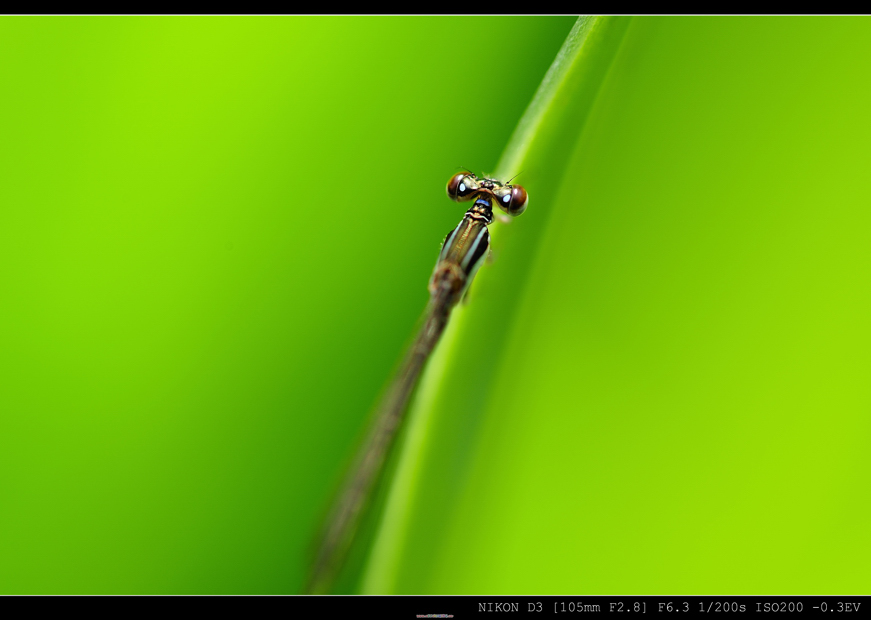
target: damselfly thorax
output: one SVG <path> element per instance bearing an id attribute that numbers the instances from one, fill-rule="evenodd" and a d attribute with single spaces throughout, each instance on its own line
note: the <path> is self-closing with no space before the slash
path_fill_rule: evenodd
<path id="1" fill-rule="evenodd" d="M 435 294 L 441 287 L 448 287 L 456 297 L 455 303 L 467 289 L 478 269 L 489 253 L 490 242 L 488 226 L 494 220 L 489 198 L 479 197 L 473 207 L 469 209 L 458 226 L 447 235 L 430 280 L 429 289 L 431 294 Z"/>

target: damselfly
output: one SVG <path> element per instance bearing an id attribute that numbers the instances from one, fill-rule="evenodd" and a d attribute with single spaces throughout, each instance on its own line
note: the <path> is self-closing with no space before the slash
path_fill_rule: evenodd
<path id="1" fill-rule="evenodd" d="M 422 326 L 377 411 L 370 430 L 325 521 L 305 591 L 312 593 L 327 591 L 342 565 L 370 494 L 378 478 L 397 431 L 403 419 L 408 402 L 426 361 L 438 342 L 453 308 L 462 298 L 480 266 L 489 253 L 490 242 L 488 227 L 494 220 L 493 203 L 510 216 L 520 215 L 527 206 L 528 196 L 523 187 L 488 178 L 479 178 L 468 171 L 453 175 L 447 186 L 448 197 L 457 202 L 473 202 L 460 223 L 446 237 L 429 283 L 430 300 L 424 315 Z"/>

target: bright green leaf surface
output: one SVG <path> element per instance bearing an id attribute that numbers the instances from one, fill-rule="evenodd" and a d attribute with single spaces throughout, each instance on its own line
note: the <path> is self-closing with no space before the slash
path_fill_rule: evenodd
<path id="1" fill-rule="evenodd" d="M 537 132 L 553 132 L 555 122 L 563 133 L 512 140 L 502 165 L 522 164 L 531 205 L 523 216 L 494 235 L 495 264 L 480 273 L 469 306 L 460 310 L 426 377 L 364 584 L 369 591 L 413 593 L 868 593 L 869 509 L 871 382 L 871 292 L 871 183 L 868 179 L 871 137 L 871 22 L 863 19 L 610 18 L 578 28 L 577 64 L 560 70 L 565 87 L 549 87 L 557 105 L 539 111 Z"/>

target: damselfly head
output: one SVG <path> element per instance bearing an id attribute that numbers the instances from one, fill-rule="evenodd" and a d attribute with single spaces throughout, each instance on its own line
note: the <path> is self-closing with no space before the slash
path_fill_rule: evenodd
<path id="1" fill-rule="evenodd" d="M 453 176 L 449 181 L 447 187 L 447 193 L 452 200 L 459 202 L 471 200 L 477 195 L 486 195 L 491 197 L 504 212 L 513 217 L 520 215 L 526 208 L 528 201 L 528 195 L 524 188 L 519 185 L 504 184 L 496 179 L 486 178 L 479 179 L 476 175 L 469 172 L 462 172 Z"/>
<path id="2" fill-rule="evenodd" d="M 448 196 L 454 201 L 461 202 L 471 200 L 475 194 L 481 189 L 478 178 L 473 174 L 469 172 L 464 172 L 454 175 L 449 181 L 447 187 Z"/>

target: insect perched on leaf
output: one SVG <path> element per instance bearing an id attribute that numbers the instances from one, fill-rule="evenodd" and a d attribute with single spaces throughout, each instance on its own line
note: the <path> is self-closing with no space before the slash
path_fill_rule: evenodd
<path id="1" fill-rule="evenodd" d="M 447 235 L 429 282 L 430 299 L 424 315 L 423 324 L 377 411 L 368 434 L 325 521 L 306 587 L 308 593 L 324 592 L 329 589 L 344 561 L 370 494 L 380 474 L 397 431 L 404 417 L 410 396 L 430 355 L 444 330 L 453 307 L 462 299 L 483 261 L 489 254 L 490 241 L 488 227 L 494 221 L 493 204 L 512 217 L 522 214 L 528 203 L 528 196 L 523 187 L 488 178 L 479 178 L 469 171 L 453 175 L 447 186 L 448 197 L 457 202 L 472 202 L 458 226 Z"/>

